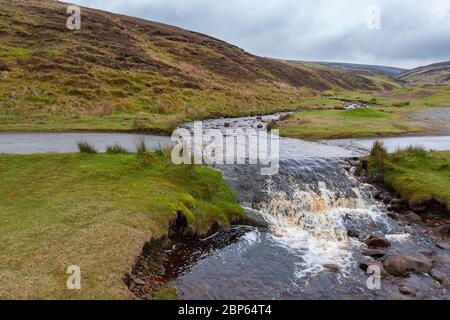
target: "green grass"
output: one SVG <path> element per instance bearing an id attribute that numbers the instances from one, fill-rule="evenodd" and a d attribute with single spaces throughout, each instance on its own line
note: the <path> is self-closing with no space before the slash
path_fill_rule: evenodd
<path id="1" fill-rule="evenodd" d="M 360 137 L 383 136 L 418 133 L 423 131 L 416 126 L 405 122 L 402 116 L 379 111 L 374 109 L 356 109 L 352 110 L 319 110 L 298 112 L 293 114 L 289 118 L 282 122 L 279 133 L 283 136 L 308 139 L 324 139 L 337 138 Z"/>
<path id="2" fill-rule="evenodd" d="M 22 58 L 27 56 L 30 54 L 30 50 L 29 50 L 25 48 L 16 47 L 12 47 L 0 46 L 0 58 Z"/>
<path id="3" fill-rule="evenodd" d="M 216 222 L 223 226 L 243 215 L 233 193 L 223 181 L 220 174 L 213 170 L 198 166 L 173 166 L 162 153 L 147 154 L 148 158 L 145 162 L 135 154 L 89 154 L 80 153 L 19 156 L 0 156 L 0 193 L 2 197 L 0 205 L 0 299 L 121 299 L 132 298 L 122 278 L 131 269 L 145 242 L 151 238 L 167 234 L 169 221 L 175 218 L 180 210 L 186 215 L 192 228 L 203 235 Z M 66 291 L 66 268 L 70 265 L 81 266 L 82 290 L 78 292 Z"/>
<path id="4" fill-rule="evenodd" d="M 403 199 L 413 203 L 421 203 L 427 200 L 434 199 L 445 205 L 450 211 L 450 152 L 427 152 L 420 148 L 409 148 L 385 156 L 381 165 L 373 156 L 369 157 L 370 170 L 373 175 L 382 166 L 386 184 L 392 187 Z"/>
<path id="5" fill-rule="evenodd" d="M 280 123 L 279 129 L 282 136 L 309 139 L 321 139 L 365 137 L 430 134 L 438 133 L 431 124 L 412 117 L 414 113 L 420 110 L 434 108 L 450 108 L 450 87 L 431 87 L 429 88 L 401 88 L 386 92 L 366 92 L 332 91 L 324 92 L 327 98 L 322 98 L 310 100 L 301 107 L 302 111 L 296 112 Z M 362 102 L 372 107 L 365 109 L 343 110 L 335 110 L 336 106 L 342 105 L 341 100 L 349 100 Z"/>
<path id="6" fill-rule="evenodd" d="M 125 149 L 125 148 L 118 144 L 113 144 L 115 145 L 108 146 L 106 149 L 106 153 L 111 154 L 125 154 L 129 152 Z"/>
<path id="7" fill-rule="evenodd" d="M 91 154 L 95 154 L 98 152 L 94 146 L 85 141 L 79 141 L 78 143 L 77 141 L 77 146 L 80 152 L 83 153 Z"/>
<path id="8" fill-rule="evenodd" d="M 164 285 L 155 292 L 152 295 L 155 300 L 177 300 L 178 296 L 177 289 L 174 287 L 170 285 Z"/>

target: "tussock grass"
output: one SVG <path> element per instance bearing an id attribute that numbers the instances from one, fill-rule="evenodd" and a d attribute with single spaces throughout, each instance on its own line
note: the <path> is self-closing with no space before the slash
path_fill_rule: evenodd
<path id="1" fill-rule="evenodd" d="M 86 141 L 78 141 L 77 144 L 78 148 L 81 153 L 94 154 L 98 153 L 98 152 L 94 146 Z"/>
<path id="2" fill-rule="evenodd" d="M 125 148 L 118 144 L 115 144 L 111 146 L 107 146 L 106 153 L 113 154 L 125 154 L 129 152 L 125 149 Z"/>
<path id="3" fill-rule="evenodd" d="M 144 154 L 149 152 L 144 138 L 140 138 L 135 140 L 135 145 L 136 153 L 139 155 Z"/>
<path id="4" fill-rule="evenodd" d="M 384 180 L 386 184 L 394 189 L 403 199 L 412 203 L 421 203 L 433 199 L 445 205 L 450 209 L 450 151 L 434 152 L 427 152 L 423 147 L 409 147 L 407 148 L 398 150 L 391 154 L 385 154 L 380 167 L 379 163 L 380 159 L 373 155 L 368 156 L 370 172 L 373 176 L 381 167 L 381 171 L 384 175 Z"/>
<path id="5" fill-rule="evenodd" d="M 383 141 L 378 140 L 374 142 L 374 143 L 371 150 L 370 155 L 373 159 L 376 165 L 377 172 L 381 172 L 384 165 L 384 161 L 388 153 Z"/>

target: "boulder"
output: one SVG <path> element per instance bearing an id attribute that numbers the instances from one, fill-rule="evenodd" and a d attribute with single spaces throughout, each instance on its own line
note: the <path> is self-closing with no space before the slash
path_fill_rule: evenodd
<path id="1" fill-rule="evenodd" d="M 246 223 L 249 225 L 256 227 L 268 228 L 269 227 L 269 223 L 259 211 L 252 209 L 247 208 L 249 209 L 244 210 L 246 211 Z"/>
<path id="2" fill-rule="evenodd" d="M 142 286 L 146 284 L 147 283 L 143 280 L 139 278 L 135 277 L 133 277 L 132 280 L 136 285 L 142 285 Z"/>
<path id="3" fill-rule="evenodd" d="M 366 242 L 367 246 L 370 248 L 386 248 L 390 246 L 390 242 L 385 238 L 380 236 L 371 236 Z"/>
<path id="4" fill-rule="evenodd" d="M 380 196 L 382 193 L 383 192 L 377 189 L 373 190 L 375 191 L 371 191 L 373 192 L 371 193 L 373 198 L 379 200 L 380 198 Z"/>
<path id="5" fill-rule="evenodd" d="M 352 228 L 348 228 L 347 231 L 347 233 L 348 237 L 355 238 L 359 238 L 360 234 L 357 230 Z"/>
<path id="6" fill-rule="evenodd" d="M 409 272 L 422 273 L 428 273 L 432 270 L 433 266 L 432 261 L 420 253 L 412 253 L 404 255 L 387 256 L 384 262 L 384 267 L 389 274 L 396 276 L 407 276 Z"/>
<path id="7" fill-rule="evenodd" d="M 421 249 L 423 250 L 419 250 L 418 252 L 427 257 L 431 257 L 433 255 L 433 251 L 431 250 L 425 249 Z"/>
<path id="8" fill-rule="evenodd" d="M 392 203 L 390 202 L 394 199 L 393 197 L 390 193 L 386 192 L 380 195 L 380 200 L 381 200 L 386 204 Z"/>
<path id="9" fill-rule="evenodd" d="M 422 218 L 418 215 L 413 212 L 410 212 L 403 217 L 409 222 L 413 223 L 417 223 L 422 222 Z"/>
<path id="10" fill-rule="evenodd" d="M 382 250 L 378 249 L 368 249 L 366 251 L 365 249 L 362 253 L 364 256 L 368 256 L 372 257 L 376 259 L 379 259 L 385 256 L 386 254 L 386 252 Z"/>
<path id="11" fill-rule="evenodd" d="M 375 174 L 375 175 L 372 180 L 375 183 L 380 184 L 384 183 L 384 175 L 380 173 L 379 173 Z"/>
<path id="12" fill-rule="evenodd" d="M 446 275 L 442 272 L 440 271 L 441 270 L 433 269 L 430 273 L 431 276 L 442 285 L 447 285 L 448 283 L 448 279 Z"/>
<path id="13" fill-rule="evenodd" d="M 410 202 L 409 205 L 409 206 L 413 211 L 418 212 L 420 213 L 425 211 L 427 208 L 427 206 L 425 204 L 421 203 Z"/>
<path id="14" fill-rule="evenodd" d="M 441 249 L 450 251 L 450 242 L 442 241 L 437 243 L 436 242 L 436 247 L 440 248 Z"/>
<path id="15" fill-rule="evenodd" d="M 359 264 L 360 269 L 364 271 L 364 272 L 368 272 L 367 271 L 369 267 L 369 263 L 365 262 L 363 262 Z"/>
<path id="16" fill-rule="evenodd" d="M 445 237 L 449 237 L 450 235 L 450 225 L 445 225 L 443 226 L 442 226 L 436 229 L 436 232 L 441 236 Z"/>

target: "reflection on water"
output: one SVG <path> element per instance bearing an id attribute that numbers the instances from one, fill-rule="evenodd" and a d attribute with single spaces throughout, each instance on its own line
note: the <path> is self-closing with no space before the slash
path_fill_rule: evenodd
<path id="1" fill-rule="evenodd" d="M 124 147 L 129 151 L 135 151 L 135 142 L 140 139 L 144 139 L 147 145 L 151 149 L 155 149 L 161 146 L 171 145 L 170 137 L 150 135 L 114 133 L 0 133 L 0 154 L 24 154 L 47 153 L 67 153 L 78 152 L 77 141 L 86 141 L 95 146 L 99 152 L 104 152 L 107 147 L 117 143 Z"/>

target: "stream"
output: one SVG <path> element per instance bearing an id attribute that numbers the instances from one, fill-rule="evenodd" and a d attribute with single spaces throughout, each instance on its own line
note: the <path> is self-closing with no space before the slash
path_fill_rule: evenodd
<path id="1" fill-rule="evenodd" d="M 410 252 L 425 250 L 437 256 L 437 261 L 450 261 L 448 253 L 435 247 L 426 227 L 392 219 L 388 214 L 387 205 L 375 199 L 376 188 L 358 180 L 354 175 L 354 169 L 347 159 L 367 154 L 374 139 L 350 139 L 315 142 L 284 138 L 280 138 L 280 169 L 278 174 L 273 176 L 261 176 L 259 165 L 214 165 L 235 192 L 242 207 L 251 215 L 256 215 L 267 224 L 263 227 L 234 226 L 207 239 L 179 244 L 169 254 L 169 259 L 165 266 L 166 277 L 178 290 L 181 299 L 418 299 L 450 299 L 447 288 L 439 285 L 435 279 L 426 274 L 413 274 L 407 278 L 383 277 L 380 290 L 370 290 L 367 285 L 368 276 L 360 264 L 378 264 L 376 260 L 364 254 L 367 247 L 363 240 L 374 234 L 381 234 L 389 240 L 395 250 Z M 169 137 L 111 133 L 49 133 L 45 134 L 0 134 L 0 154 L 22 154 L 52 152 L 76 152 L 76 141 L 84 140 L 95 145 L 99 151 L 104 151 L 108 145 L 118 143 L 132 151 L 136 139 L 144 138 L 151 148 L 172 144 Z M 264 130 L 268 122 L 282 115 L 203 121 L 203 129 L 250 128 Z M 394 151 L 398 146 L 418 145 L 435 150 L 450 150 L 450 136 L 431 137 L 408 137 L 384 139 L 389 149 Z M 185 128 L 192 128 L 192 124 L 185 124 Z M 450 274 L 448 265 L 444 269 Z M 405 294 L 405 287 L 409 290 L 409 294 Z"/>

